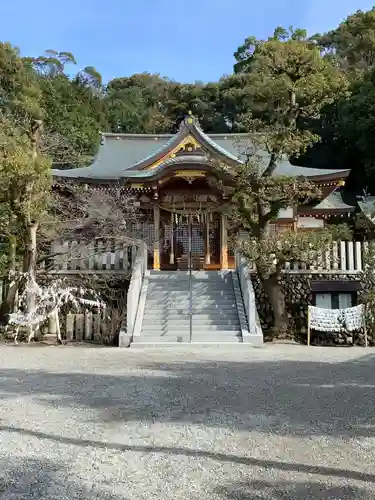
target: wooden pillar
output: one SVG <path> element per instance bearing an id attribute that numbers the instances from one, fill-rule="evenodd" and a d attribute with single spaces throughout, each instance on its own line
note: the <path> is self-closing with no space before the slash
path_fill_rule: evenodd
<path id="1" fill-rule="evenodd" d="M 221 269 L 228 269 L 228 246 L 227 225 L 227 215 L 223 213 L 221 213 Z"/>
<path id="2" fill-rule="evenodd" d="M 175 213 L 171 212 L 171 219 L 170 223 L 171 225 L 170 244 L 170 264 L 173 265 L 174 263 L 174 214 Z"/>
<path id="3" fill-rule="evenodd" d="M 154 253 L 153 265 L 153 269 L 156 270 L 160 270 L 160 210 L 159 206 L 155 205 L 154 206 L 154 248 L 153 255 Z"/>
<path id="4" fill-rule="evenodd" d="M 210 256 L 210 234 L 209 217 L 209 213 L 206 213 L 205 222 L 205 259 L 204 261 L 205 265 L 209 265 L 211 263 Z"/>

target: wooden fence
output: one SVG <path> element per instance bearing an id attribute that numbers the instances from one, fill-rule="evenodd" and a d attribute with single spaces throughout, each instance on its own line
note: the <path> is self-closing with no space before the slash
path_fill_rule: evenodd
<path id="1" fill-rule="evenodd" d="M 48 261 L 41 266 L 40 270 L 51 271 L 116 271 L 121 272 L 126 271 L 130 271 L 135 260 L 137 249 L 135 245 L 130 246 L 125 243 L 123 244 L 113 241 L 97 239 L 94 244 L 89 246 L 77 240 L 53 243 L 51 251 L 54 256 Z"/>
<path id="2" fill-rule="evenodd" d="M 104 244 L 104 241 L 98 240 L 94 248 L 86 248 L 77 241 L 67 242 L 54 246 L 53 251 L 61 254 L 53 257 L 53 262 L 47 263 L 39 269 L 42 271 L 74 274 L 80 271 L 92 272 L 99 271 L 130 272 L 135 261 L 137 246 L 120 246 L 111 243 Z M 307 265 L 300 262 L 290 262 L 285 265 L 284 271 L 294 274 L 302 273 L 319 274 L 357 274 L 363 271 L 363 254 L 368 243 L 364 242 L 341 241 L 333 243 L 331 247 L 323 254 L 317 257 L 315 263 Z M 4 295 L 6 281 L 0 279 L 0 304 Z M 249 265 L 250 271 L 255 272 L 255 265 Z"/>
<path id="3" fill-rule="evenodd" d="M 330 248 L 325 252 L 319 255 L 314 255 L 310 262 L 315 260 L 315 262 L 308 264 L 296 261 L 294 262 L 287 262 L 284 267 L 284 272 L 295 274 L 357 274 L 362 272 L 363 268 L 363 255 L 367 245 L 369 245 L 365 242 L 342 241 L 338 242 L 333 242 Z M 251 264 L 250 270 L 255 273 L 255 265 Z"/>
<path id="4" fill-rule="evenodd" d="M 98 239 L 93 247 L 88 247 L 78 241 L 72 241 L 54 244 L 52 251 L 57 254 L 49 266 L 53 271 L 62 272 L 93 271 L 116 271 L 121 272 L 130 271 L 135 260 L 137 247 L 123 245 Z M 316 258 L 316 262 L 308 265 L 300 262 L 290 262 L 285 265 L 285 271 L 293 273 L 329 273 L 354 274 L 362 272 L 363 266 L 363 254 L 366 243 L 349 241 L 334 242 L 326 252 Z M 255 271 L 255 266 L 250 266 L 251 271 Z M 48 270 L 48 262 L 44 269 Z"/>
<path id="5" fill-rule="evenodd" d="M 124 315 L 117 310 L 107 310 L 96 313 L 89 311 L 82 313 L 69 313 L 61 318 L 62 322 L 62 329 L 63 335 L 67 341 L 95 341 L 99 343 L 112 344 L 114 338 L 118 335 L 120 327 L 124 319 Z"/>

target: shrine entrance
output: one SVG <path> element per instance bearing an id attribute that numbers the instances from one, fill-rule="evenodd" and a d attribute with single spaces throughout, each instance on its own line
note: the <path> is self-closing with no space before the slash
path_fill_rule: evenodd
<path id="1" fill-rule="evenodd" d="M 220 213 L 195 213 L 185 214 L 171 213 L 167 214 L 163 212 L 160 215 L 161 226 L 163 230 L 160 252 L 160 268 L 163 270 L 173 269 L 184 270 L 219 269 L 221 264 Z"/>

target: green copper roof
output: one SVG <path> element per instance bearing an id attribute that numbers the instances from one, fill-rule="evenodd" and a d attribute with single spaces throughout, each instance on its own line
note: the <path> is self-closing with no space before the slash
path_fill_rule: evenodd
<path id="1" fill-rule="evenodd" d="M 335 191 L 331 193 L 317 205 L 311 210 L 344 210 L 349 212 L 355 210 L 355 207 L 346 203 L 343 199 L 342 193 L 339 191 Z"/>
<path id="2" fill-rule="evenodd" d="M 161 141 L 161 143 L 159 143 L 159 147 L 154 150 L 152 150 L 149 154 L 144 157 L 143 157 L 130 167 L 133 169 L 136 169 L 138 165 L 148 160 L 152 159 L 152 157 L 160 153 L 164 150 L 168 150 L 169 148 L 172 144 L 175 138 L 175 136 L 170 136 L 170 138 L 164 142 L 165 141 Z"/>
<path id="3" fill-rule="evenodd" d="M 148 170 L 140 170 L 140 166 L 169 151 L 172 144 L 185 135 L 191 133 L 209 149 L 232 162 L 242 162 L 245 158 L 245 152 L 252 146 L 248 134 L 205 134 L 195 120 L 185 119 L 181 124 L 179 132 L 175 135 L 165 134 L 148 135 L 144 134 L 122 134 L 108 133 L 102 134 L 102 140 L 97 154 L 92 164 L 88 167 L 66 170 L 51 170 L 54 177 L 90 179 L 98 181 L 119 180 L 126 178 L 151 178 L 156 173 L 174 163 L 168 159 L 156 169 Z M 301 176 L 307 177 L 322 176 L 331 174 L 346 175 L 349 171 L 332 169 L 328 170 L 306 168 L 291 165 L 287 158 L 278 163 L 274 176 Z M 265 168 L 268 163 L 269 157 L 268 153 L 261 153 L 261 160 Z M 197 159 L 197 164 L 204 163 L 204 154 Z"/>
<path id="4" fill-rule="evenodd" d="M 208 135 L 204 133 L 202 129 L 198 127 L 199 130 L 201 135 L 212 147 L 220 152 L 224 155 L 230 157 L 232 160 L 237 161 L 239 160 L 239 151 L 231 151 L 231 150 L 220 145 L 220 143 L 212 138 Z"/>

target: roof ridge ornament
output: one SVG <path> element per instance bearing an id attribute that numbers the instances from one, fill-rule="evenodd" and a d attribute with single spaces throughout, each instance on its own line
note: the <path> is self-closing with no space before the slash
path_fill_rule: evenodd
<path id="1" fill-rule="evenodd" d="M 180 124 L 179 129 L 180 130 L 185 127 L 185 126 L 189 128 L 193 126 L 195 126 L 198 128 L 200 128 L 200 124 L 198 119 L 193 113 L 190 109 L 187 114 L 184 117 Z"/>

